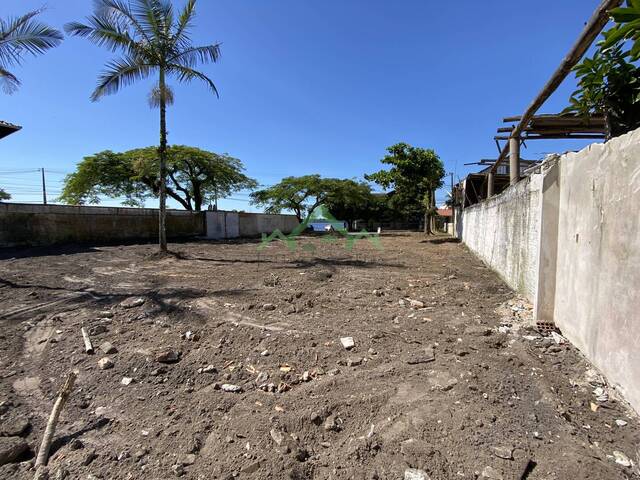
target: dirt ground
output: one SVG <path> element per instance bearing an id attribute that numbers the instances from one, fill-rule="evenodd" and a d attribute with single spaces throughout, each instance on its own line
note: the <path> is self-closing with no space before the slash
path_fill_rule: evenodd
<path id="1" fill-rule="evenodd" d="M 458 242 L 406 233 L 382 235 L 380 250 L 366 239 L 346 250 L 344 243 L 306 237 L 294 253 L 279 241 L 259 251 L 257 241 L 171 244 L 176 256 L 157 258 L 154 245 L 7 250 L 0 253 L 0 458 L 10 445 L 21 451 L 19 457 L 0 467 L 1 479 L 33 479 L 33 460 L 57 392 L 69 371 L 78 370 L 77 384 L 61 417 L 48 466 L 51 479 L 433 479 L 638 479 L 639 420 L 573 347 L 540 335 L 531 325 L 531 308 Z M 88 329 L 96 353 L 85 354 L 81 329 Z M 355 346 L 347 350 L 340 340 L 352 336 Z"/>

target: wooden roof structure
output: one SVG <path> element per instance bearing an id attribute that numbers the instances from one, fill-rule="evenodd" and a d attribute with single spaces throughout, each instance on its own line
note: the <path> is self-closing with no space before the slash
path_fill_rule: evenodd
<path id="1" fill-rule="evenodd" d="M 16 125 L 3 121 L 0 120 L 0 139 L 1 139 L 21 129 L 23 127 Z"/>
<path id="2" fill-rule="evenodd" d="M 543 114 L 541 115 L 534 115 L 522 129 L 522 133 L 520 137 L 523 141 L 539 139 L 586 139 L 602 139 L 606 138 L 606 125 L 604 116 L 600 115 L 582 116 L 570 114 Z M 495 136 L 494 140 L 508 140 L 515 129 L 517 125 L 512 125 L 509 127 L 502 127 L 497 129 L 498 133 L 508 133 L 509 135 Z M 513 116 L 502 119 L 504 123 L 515 122 L 521 122 L 522 116 Z"/>

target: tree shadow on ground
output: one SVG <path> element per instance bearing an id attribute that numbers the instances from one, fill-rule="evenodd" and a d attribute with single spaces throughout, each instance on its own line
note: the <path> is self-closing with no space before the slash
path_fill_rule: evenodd
<path id="1" fill-rule="evenodd" d="M 54 440 L 51 445 L 50 456 L 51 457 L 61 448 L 69 444 L 73 440 L 78 438 L 87 433 L 91 431 L 100 429 L 109 424 L 110 420 L 103 417 L 89 423 L 88 425 L 81 429 L 72 433 L 59 437 Z"/>
<path id="2" fill-rule="evenodd" d="M 443 237 L 445 238 L 440 238 L 426 239 L 421 241 L 420 243 L 427 243 L 439 245 L 439 244 L 456 243 L 461 243 L 460 239 L 452 237 Z"/>

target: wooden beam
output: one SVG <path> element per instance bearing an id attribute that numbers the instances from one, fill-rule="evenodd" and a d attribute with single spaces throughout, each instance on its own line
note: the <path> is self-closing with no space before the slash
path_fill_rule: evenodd
<path id="1" fill-rule="evenodd" d="M 531 103 L 522 116 L 512 133 L 511 137 L 519 140 L 520 135 L 531 119 L 542 105 L 553 93 L 567 76 L 571 70 L 579 61 L 598 35 L 609 21 L 611 10 L 620 6 L 623 0 L 603 0 L 591 17 L 577 40 L 554 73 Z M 509 147 L 506 145 L 497 162 L 492 168 L 492 172 L 496 170 L 501 162 L 504 158 Z"/>
<path id="2" fill-rule="evenodd" d="M 543 135 L 526 135 L 520 138 L 524 141 L 535 140 L 563 139 L 604 139 L 606 138 L 604 134 L 545 134 Z M 505 136 L 494 136 L 494 140 L 509 140 L 513 137 Z M 509 148 L 507 144 L 504 149 L 508 151 Z M 503 154 L 501 154 L 501 159 L 500 161 L 504 160 Z"/>

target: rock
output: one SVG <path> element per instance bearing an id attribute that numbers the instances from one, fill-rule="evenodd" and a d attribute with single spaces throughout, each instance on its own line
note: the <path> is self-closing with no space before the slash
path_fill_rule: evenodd
<path id="1" fill-rule="evenodd" d="M 268 311 L 272 311 L 276 310 L 276 306 L 275 305 L 270 303 L 267 303 L 262 306 L 263 310 Z"/>
<path id="2" fill-rule="evenodd" d="M 15 417 L 17 418 L 10 419 L 3 421 L 0 427 L 0 436 L 13 437 L 21 436 L 24 433 L 29 429 L 31 425 L 29 420 L 25 417 Z"/>
<path id="3" fill-rule="evenodd" d="M 270 431 L 270 435 L 273 440 L 276 444 L 277 446 L 281 446 L 283 443 L 285 439 L 285 437 L 284 433 L 279 430 L 275 429 L 271 429 Z"/>
<path id="4" fill-rule="evenodd" d="M 409 299 L 408 301 L 411 308 L 417 309 L 424 308 L 425 306 L 425 304 L 421 301 L 413 299 Z"/>
<path id="5" fill-rule="evenodd" d="M 416 354 L 412 355 L 406 362 L 411 365 L 427 363 L 435 361 L 435 353 L 433 347 L 428 347 L 423 352 Z"/>
<path id="6" fill-rule="evenodd" d="M 112 354 L 117 353 L 117 350 L 110 342 L 106 341 L 99 346 L 99 349 L 105 354 Z"/>
<path id="7" fill-rule="evenodd" d="M 76 438 L 77 439 L 73 439 L 68 445 L 71 450 L 78 450 L 83 448 L 84 446 L 83 442 L 80 440 Z"/>
<path id="8" fill-rule="evenodd" d="M 12 463 L 19 459 L 22 454 L 28 450 L 29 446 L 22 438 L 16 437 L 0 437 L 0 466 L 10 463 Z"/>
<path id="9" fill-rule="evenodd" d="M 260 372 L 256 378 L 255 381 L 256 384 L 262 384 L 266 383 L 269 378 L 269 374 L 266 372 Z"/>
<path id="10" fill-rule="evenodd" d="M 172 466 L 172 470 L 174 474 L 174 475 L 179 477 L 183 475 L 184 475 L 185 471 L 183 466 L 180 464 L 176 464 Z"/>
<path id="11" fill-rule="evenodd" d="M 503 480 L 503 478 L 502 474 L 497 471 L 497 470 L 490 466 L 486 466 L 483 470 L 481 476 L 481 478 L 483 478 L 495 480 Z"/>
<path id="12" fill-rule="evenodd" d="M 309 372 L 310 371 L 304 371 L 301 378 L 303 380 L 301 381 L 307 382 L 311 380 L 311 376 Z"/>
<path id="13" fill-rule="evenodd" d="M 594 389 L 593 393 L 595 396 L 597 401 L 603 403 L 608 401 L 609 397 L 607 391 L 602 387 L 596 387 L 598 388 Z"/>
<path id="14" fill-rule="evenodd" d="M 618 419 L 614 421 L 615 422 L 617 426 L 622 427 L 626 426 L 629 423 L 624 420 Z"/>
<path id="15" fill-rule="evenodd" d="M 212 365 L 207 365 L 209 366 L 203 367 L 201 370 L 200 368 L 200 373 L 217 373 L 217 369 Z"/>
<path id="16" fill-rule="evenodd" d="M 260 355 L 265 357 L 270 355 L 270 352 L 267 350 L 263 350 L 265 351 L 262 351 Z"/>
<path id="17" fill-rule="evenodd" d="M 488 336 L 492 334 L 492 329 L 488 327 L 479 325 L 469 325 L 464 331 L 464 335 L 475 336 Z"/>
<path id="18" fill-rule="evenodd" d="M 347 361 L 347 366 L 351 367 L 361 365 L 363 361 L 364 360 L 360 357 L 355 357 L 353 358 L 348 358 Z"/>
<path id="19" fill-rule="evenodd" d="M 326 419 L 323 427 L 325 431 L 339 431 L 340 427 L 337 421 L 337 419 L 335 415 L 331 415 L 326 418 Z"/>
<path id="20" fill-rule="evenodd" d="M 238 386 L 239 385 L 227 384 L 221 384 L 220 389 L 226 392 L 231 393 L 239 393 L 242 391 L 242 387 Z"/>
<path id="21" fill-rule="evenodd" d="M 136 308 L 137 307 L 141 306 L 145 303 L 145 299 L 140 297 L 132 297 L 127 299 L 120 303 L 120 306 L 126 309 Z"/>
<path id="22" fill-rule="evenodd" d="M 343 347 L 347 350 L 354 348 L 355 344 L 353 337 L 342 337 L 341 336 L 340 341 Z"/>
<path id="23" fill-rule="evenodd" d="M 106 310 L 108 311 L 102 311 L 97 313 L 98 318 L 112 318 L 114 317 L 114 313 L 110 311 Z"/>
<path id="24" fill-rule="evenodd" d="M 105 370 L 110 369 L 114 367 L 114 363 L 110 358 L 106 357 L 104 357 L 98 361 L 98 365 L 101 370 Z"/>
<path id="25" fill-rule="evenodd" d="M 88 333 L 92 336 L 96 336 L 107 332 L 108 328 L 104 325 L 97 325 L 90 328 Z"/>
<path id="26" fill-rule="evenodd" d="M 491 449 L 496 456 L 503 459 L 511 460 L 513 457 L 513 449 L 509 447 L 497 446 L 495 446 L 491 448 Z"/>
<path id="27" fill-rule="evenodd" d="M 180 352 L 169 348 L 158 351 L 155 355 L 154 360 L 159 363 L 177 363 L 180 359 Z"/>
<path id="28" fill-rule="evenodd" d="M 254 473 L 260 469 L 260 462 L 255 462 L 241 469 L 241 473 L 249 475 L 250 474 Z"/>
<path id="29" fill-rule="evenodd" d="M 404 475 L 404 480 L 430 480 L 430 476 L 423 470 L 410 468 L 405 470 Z"/>
<path id="30" fill-rule="evenodd" d="M 95 449 L 91 449 L 89 450 L 88 450 L 82 462 L 82 466 L 87 466 L 93 462 L 97 457 L 97 455 Z"/>
<path id="31" fill-rule="evenodd" d="M 613 455 L 616 463 L 625 467 L 629 467 L 633 465 L 631 461 L 623 452 L 617 451 L 613 451 Z"/>
<path id="32" fill-rule="evenodd" d="M 196 455 L 194 454 L 185 454 L 187 455 L 183 455 L 180 461 L 180 462 L 183 466 L 187 466 L 192 465 L 195 463 L 196 459 Z"/>
<path id="33" fill-rule="evenodd" d="M 130 385 L 133 381 L 133 378 L 129 377 L 123 377 L 121 381 L 121 384 L 126 386 Z"/>
<path id="34" fill-rule="evenodd" d="M 60 467 L 54 472 L 53 476 L 50 476 L 51 480 L 64 480 L 71 477 L 69 471 L 62 467 Z"/>

